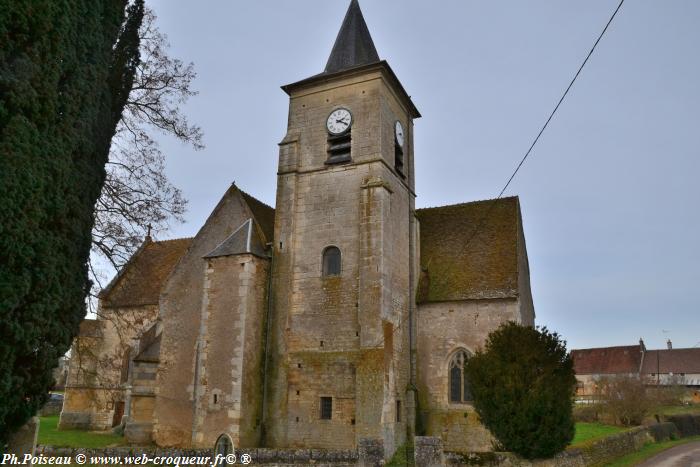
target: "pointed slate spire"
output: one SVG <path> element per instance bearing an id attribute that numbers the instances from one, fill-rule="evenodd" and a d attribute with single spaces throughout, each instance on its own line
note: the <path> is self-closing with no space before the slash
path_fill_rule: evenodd
<path id="1" fill-rule="evenodd" d="M 361 11 L 357 0 L 352 0 L 349 7 L 329 58 L 324 73 L 332 73 L 337 72 L 357 66 L 362 65 L 379 62 L 380 60 L 366 23 Z"/>

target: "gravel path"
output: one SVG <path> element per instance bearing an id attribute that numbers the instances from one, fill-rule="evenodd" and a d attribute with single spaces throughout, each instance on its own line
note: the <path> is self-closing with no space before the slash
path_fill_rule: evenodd
<path id="1" fill-rule="evenodd" d="M 640 467 L 700 467 L 700 441 L 674 447 L 659 454 L 638 465 Z"/>

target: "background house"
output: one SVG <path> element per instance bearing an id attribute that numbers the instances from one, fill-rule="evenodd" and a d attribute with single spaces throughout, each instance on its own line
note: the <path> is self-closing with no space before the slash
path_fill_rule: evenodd
<path id="1" fill-rule="evenodd" d="M 688 388 L 688 398 L 695 402 L 700 403 L 700 348 L 692 348 L 674 349 L 669 339 L 667 349 L 655 350 L 647 350 L 642 339 L 638 345 L 630 346 L 607 347 L 571 350 L 577 381 L 577 399 L 582 400 L 590 400 L 595 397 L 596 389 L 596 381 L 604 377 L 612 377 L 627 376 L 643 378 L 647 385 L 651 387 L 658 386 L 660 387 L 678 385 Z"/>

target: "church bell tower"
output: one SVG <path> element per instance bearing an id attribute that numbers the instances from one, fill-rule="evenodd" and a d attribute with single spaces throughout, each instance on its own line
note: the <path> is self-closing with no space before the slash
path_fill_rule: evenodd
<path id="1" fill-rule="evenodd" d="M 289 96 L 288 131 L 280 144 L 272 269 L 267 380 L 265 388 L 265 445 L 280 447 L 354 448 L 365 439 L 382 439 L 387 457 L 412 433 L 414 406 L 411 388 L 415 371 L 412 357 L 416 275 L 416 237 L 413 144 L 413 120 L 421 116 L 387 62 L 380 59 L 357 1 L 352 0 L 323 73 L 282 87 Z"/>

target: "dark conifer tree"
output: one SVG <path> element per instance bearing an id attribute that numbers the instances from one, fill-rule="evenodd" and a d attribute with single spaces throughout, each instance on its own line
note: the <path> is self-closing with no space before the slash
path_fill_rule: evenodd
<path id="1" fill-rule="evenodd" d="M 574 424 L 572 414 L 574 392 L 576 381 L 571 357 L 566 348 L 566 344 L 557 333 L 553 333 L 544 328 L 539 329 L 508 322 L 489 335 L 485 347 L 466 362 L 466 370 L 474 400 L 474 406 L 482 422 L 491 432 L 501 445 L 497 448 L 514 452 L 528 459 L 549 457 L 563 450 L 574 437 Z"/>
<path id="2" fill-rule="evenodd" d="M 138 60 L 138 29 L 143 13 L 143 1 L 137 0 L 127 8 L 127 0 L 5 0 L 0 7 L 0 444 L 44 403 L 53 381 L 52 370 L 69 347 L 85 314 L 85 300 L 89 287 L 86 264 L 90 252 L 94 205 L 103 184 L 110 143 L 131 85 Z"/>

